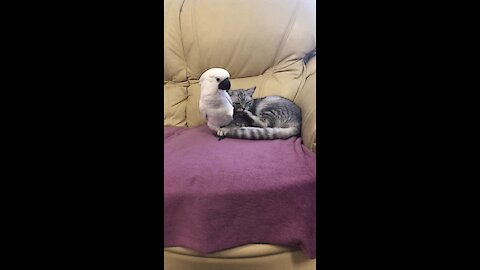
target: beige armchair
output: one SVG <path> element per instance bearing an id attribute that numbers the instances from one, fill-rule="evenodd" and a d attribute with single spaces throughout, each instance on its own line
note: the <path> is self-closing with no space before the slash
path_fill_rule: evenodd
<path id="1" fill-rule="evenodd" d="M 316 57 L 312 51 L 316 49 L 315 0 L 164 0 L 164 126 L 174 126 L 193 127 L 205 124 L 200 114 L 198 106 L 200 93 L 199 78 L 204 71 L 212 67 L 220 67 L 228 70 L 231 75 L 232 89 L 257 86 L 254 98 L 270 95 L 280 95 L 292 100 L 302 108 L 302 142 L 312 151 L 316 152 Z M 306 259 L 300 251 L 294 249 L 272 245 L 253 244 L 205 256 L 184 248 L 164 248 L 165 268 L 178 270 L 187 269 L 266 269 L 286 270 L 295 269 L 313 269 L 315 261 Z M 254 268 L 257 263 L 261 268 Z"/>

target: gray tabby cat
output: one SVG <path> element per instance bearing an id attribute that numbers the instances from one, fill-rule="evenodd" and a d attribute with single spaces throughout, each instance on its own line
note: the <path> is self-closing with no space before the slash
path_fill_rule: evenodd
<path id="1" fill-rule="evenodd" d="M 228 93 L 231 97 L 234 108 L 234 114 L 233 121 L 228 125 L 221 128 L 217 133 L 218 136 L 223 137 L 246 139 L 287 139 L 293 136 L 300 136 L 302 119 L 301 114 L 301 109 L 291 101 L 285 98 L 278 96 L 269 96 L 262 98 L 253 99 L 252 97 L 256 87 L 246 89 L 228 90 Z"/>

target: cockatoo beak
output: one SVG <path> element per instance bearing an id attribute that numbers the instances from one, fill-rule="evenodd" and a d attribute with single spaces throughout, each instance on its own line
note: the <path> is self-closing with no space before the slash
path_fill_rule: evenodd
<path id="1" fill-rule="evenodd" d="M 220 88 L 218 89 L 225 90 L 229 90 L 231 86 L 231 84 L 229 78 L 227 78 L 221 82 L 218 87 Z"/>

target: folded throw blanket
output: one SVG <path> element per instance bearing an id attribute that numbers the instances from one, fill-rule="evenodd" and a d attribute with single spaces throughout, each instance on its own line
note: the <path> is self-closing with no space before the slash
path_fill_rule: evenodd
<path id="1" fill-rule="evenodd" d="M 219 141 L 205 125 L 196 128 L 164 127 L 164 175 L 164 247 L 180 246 L 206 254 L 247 244 L 259 243 L 291 246 L 300 248 L 308 258 L 314 259 L 316 255 L 316 222 L 315 218 L 316 204 L 316 179 L 315 154 L 301 144 L 301 138 L 292 138 L 285 140 L 264 140 L 256 141 L 227 138 Z"/>

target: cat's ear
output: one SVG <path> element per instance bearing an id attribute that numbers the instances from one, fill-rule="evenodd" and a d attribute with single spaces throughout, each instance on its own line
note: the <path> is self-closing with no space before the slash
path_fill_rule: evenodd
<path id="1" fill-rule="evenodd" d="M 248 91 L 246 91 L 248 95 L 253 96 L 254 91 L 255 93 L 256 87 L 256 86 L 253 87 L 246 90 Z"/>

